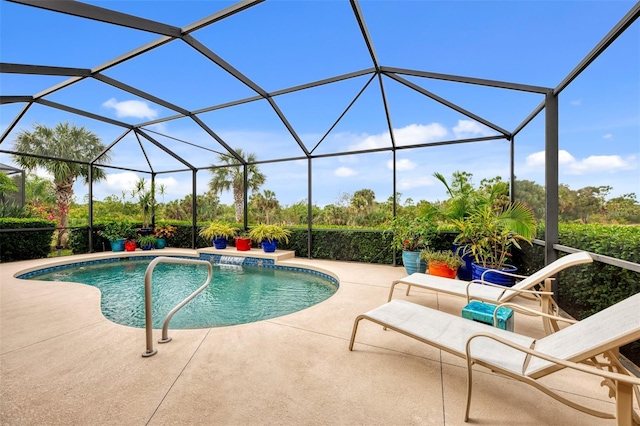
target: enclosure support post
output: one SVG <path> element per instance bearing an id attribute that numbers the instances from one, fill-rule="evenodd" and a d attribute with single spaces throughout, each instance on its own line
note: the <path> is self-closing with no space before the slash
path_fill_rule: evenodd
<path id="1" fill-rule="evenodd" d="M 397 181 L 396 176 L 397 172 L 396 167 L 396 149 L 392 149 L 393 171 L 393 186 L 392 191 L 393 189 L 392 206 L 392 219 L 395 219 L 396 215 L 397 207 Z M 395 248 L 392 250 L 393 256 L 393 266 L 397 266 L 397 259 L 396 255 L 397 255 Z"/>
<path id="2" fill-rule="evenodd" d="M 510 202 L 514 204 L 516 196 L 515 189 L 515 137 L 511 135 L 510 142 L 510 173 L 509 186 Z"/>
<path id="3" fill-rule="evenodd" d="M 307 234 L 308 258 L 311 259 L 312 257 L 312 226 L 313 228 L 312 207 L 313 203 L 312 198 L 312 158 L 308 156 L 308 218 L 307 223 L 308 229 Z"/>
<path id="4" fill-rule="evenodd" d="M 89 199 L 88 208 L 88 222 L 89 226 L 88 231 L 88 235 L 89 253 L 93 253 L 93 165 L 90 163 L 88 166 L 88 175 L 89 189 L 88 195 Z"/>
<path id="5" fill-rule="evenodd" d="M 155 195 L 156 197 L 155 190 L 155 181 L 156 173 L 152 171 L 151 176 L 151 189 L 152 203 L 151 216 L 151 220 L 150 224 L 152 230 L 155 229 L 155 221 L 156 205 L 155 200 L 156 202 Z"/>
<path id="6" fill-rule="evenodd" d="M 192 172 L 192 249 L 196 249 L 197 243 L 197 198 L 196 194 L 197 189 L 196 185 L 197 181 L 196 177 L 197 169 L 193 169 Z"/>
<path id="7" fill-rule="evenodd" d="M 558 129 L 559 123 L 558 98 L 552 91 L 546 92 L 545 105 L 545 213 L 545 264 L 549 264 L 557 259 L 557 254 L 553 246 L 559 243 L 558 221 L 559 171 L 559 144 Z M 557 301 L 558 284 L 558 280 L 554 280 L 553 285 L 553 296 Z"/>

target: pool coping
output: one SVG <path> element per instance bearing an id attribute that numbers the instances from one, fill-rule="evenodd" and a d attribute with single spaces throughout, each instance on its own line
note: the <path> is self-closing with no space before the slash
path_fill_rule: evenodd
<path id="1" fill-rule="evenodd" d="M 138 258 L 145 259 L 165 256 L 186 258 L 201 259 L 219 264 L 222 256 L 244 258 L 240 265 L 280 269 L 308 273 L 322 277 L 330 281 L 339 288 L 340 282 L 338 276 L 330 271 L 320 268 L 304 267 L 294 262 L 286 262 L 295 259 L 295 251 L 278 250 L 268 253 L 258 249 L 252 249 L 248 251 L 240 251 L 229 249 L 204 248 L 185 253 L 184 249 L 174 250 L 169 249 L 153 250 L 139 250 L 128 252 L 100 252 L 90 254 L 90 258 L 83 257 L 72 261 L 67 257 L 56 258 L 43 265 L 29 267 L 14 273 L 13 277 L 19 279 L 37 279 L 37 275 L 73 266 L 81 266 L 99 264 L 119 261 L 123 259 Z"/>

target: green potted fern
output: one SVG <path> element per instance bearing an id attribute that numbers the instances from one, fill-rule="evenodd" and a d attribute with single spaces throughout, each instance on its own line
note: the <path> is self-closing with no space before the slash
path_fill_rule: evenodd
<path id="1" fill-rule="evenodd" d="M 290 234 L 290 231 L 278 225 L 260 224 L 250 229 L 249 234 L 249 238 L 257 243 L 260 243 L 264 252 L 273 252 L 276 250 L 278 241 L 284 241 L 288 243 Z"/>
<path id="2" fill-rule="evenodd" d="M 203 228 L 199 231 L 199 235 L 209 241 L 212 241 L 212 245 L 217 249 L 226 249 L 228 241 L 228 239 L 236 237 L 237 229 L 227 224 L 219 222 L 212 222 L 211 224 Z"/>

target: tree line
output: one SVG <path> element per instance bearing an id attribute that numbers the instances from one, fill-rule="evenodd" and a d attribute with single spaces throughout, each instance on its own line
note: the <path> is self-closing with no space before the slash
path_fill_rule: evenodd
<path id="1" fill-rule="evenodd" d="M 56 220 L 61 227 L 86 225 L 88 221 L 88 200 L 76 201 L 73 196 L 73 186 L 78 178 L 88 179 L 88 169 L 83 164 L 49 160 L 43 158 L 14 155 L 15 162 L 31 173 L 38 168 L 46 170 L 54 178 L 48 180 L 29 173 L 25 182 L 26 208 L 20 209 L 12 208 L 8 201 L 17 189 L 4 173 L 0 173 L 0 212 L 2 216 L 15 216 L 28 215 Z M 313 205 L 311 209 L 314 226 L 380 227 L 387 225 L 393 216 L 394 197 L 397 215 L 418 216 L 432 209 L 441 207 L 447 200 L 432 202 L 423 200 L 403 199 L 401 192 L 379 202 L 373 190 L 364 188 L 351 193 L 343 193 L 333 203 L 323 206 Z M 559 221 L 569 223 L 640 224 L 640 206 L 634 192 L 608 199 L 613 188 L 609 186 L 588 186 L 575 191 L 562 183 L 559 188 Z M 218 221 L 241 222 L 244 216 L 244 167 L 238 166 L 236 157 L 226 154 L 219 154 L 216 165 L 210 169 L 211 176 L 206 194 L 196 196 L 196 216 L 198 222 Z M 71 153 L 74 160 L 89 161 L 101 153 L 100 164 L 108 164 L 109 158 L 99 138 L 84 127 L 78 128 L 68 123 L 60 123 L 54 129 L 35 124 L 33 132 L 20 131 L 16 139 L 16 150 L 64 159 Z M 305 225 L 308 221 L 309 208 L 305 199 L 291 205 L 282 205 L 273 191 L 262 188 L 268 179 L 255 163 L 256 155 L 236 148 L 236 153 L 248 162 L 247 179 L 249 194 L 247 215 L 250 223 L 276 223 L 288 225 Z M 123 191 L 121 195 L 111 195 L 100 201 L 94 201 L 94 217 L 98 220 L 115 220 L 142 221 L 139 209 L 140 200 L 135 199 L 136 193 Z M 155 212 L 155 220 L 170 221 L 190 221 L 193 216 L 193 201 L 191 195 L 164 203 L 164 187 L 154 188 L 137 188 L 139 193 L 151 194 L 150 201 Z M 498 191 L 508 200 L 508 185 L 500 176 L 482 180 L 475 187 L 471 173 L 458 171 L 453 173 L 450 184 L 437 172 L 446 187 L 462 193 L 470 191 Z M 537 221 L 544 221 L 545 188 L 533 181 L 516 179 L 514 186 L 515 199 L 529 206 L 533 211 Z M 219 196 L 229 190 L 233 195 L 233 205 L 221 204 Z M 95 167 L 92 178 L 97 181 L 105 178 L 106 174 L 103 169 Z M 58 235 L 58 245 L 64 244 L 64 232 Z M 146 184 L 142 178 L 138 186 Z"/>

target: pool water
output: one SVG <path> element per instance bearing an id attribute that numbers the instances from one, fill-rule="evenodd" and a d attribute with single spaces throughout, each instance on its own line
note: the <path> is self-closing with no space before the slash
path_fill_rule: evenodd
<path id="1" fill-rule="evenodd" d="M 324 301 L 337 291 L 337 286 L 327 278 L 304 272 L 253 266 L 217 265 L 213 265 L 213 277 L 209 286 L 174 315 L 170 323 L 171 329 L 186 329 L 216 327 L 248 323 L 277 317 L 299 311 Z M 33 276 L 29 279 L 83 283 L 97 287 L 101 292 L 101 309 L 106 318 L 119 324 L 141 328 L 145 328 L 144 293 L 144 275 L 151 260 L 135 260 L 131 259 L 101 264 L 71 267 Z M 207 265 L 160 263 L 155 267 L 152 277 L 153 328 L 162 328 L 162 324 L 168 312 L 205 283 L 207 276 Z"/>

